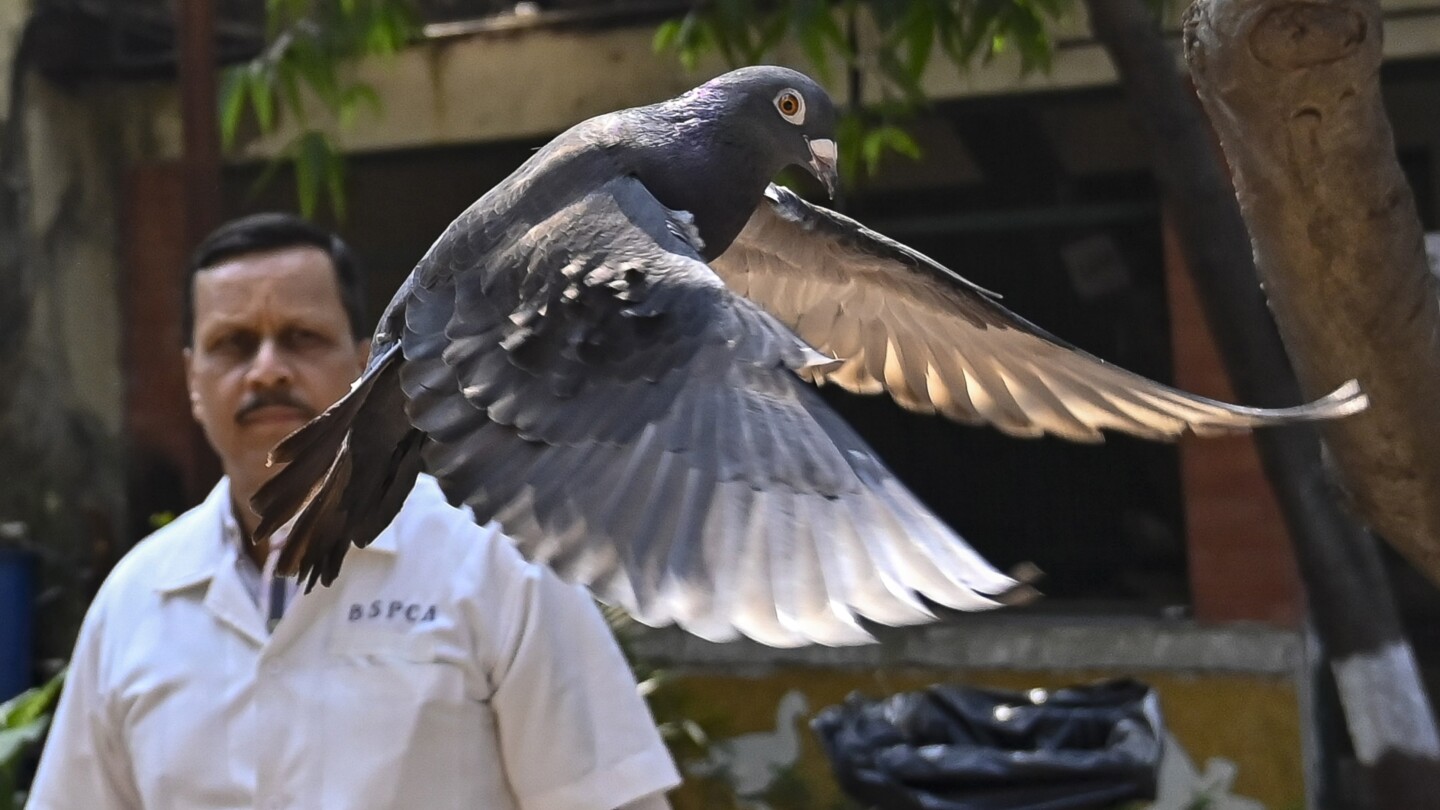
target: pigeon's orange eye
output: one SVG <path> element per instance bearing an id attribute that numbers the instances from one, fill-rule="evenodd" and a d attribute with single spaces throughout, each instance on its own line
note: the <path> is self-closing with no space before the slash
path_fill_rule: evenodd
<path id="1" fill-rule="evenodd" d="M 805 106 L 802 96 L 796 91 L 788 89 L 779 93 L 776 97 L 774 103 L 777 109 L 786 120 L 794 124 L 802 124 L 805 116 Z"/>

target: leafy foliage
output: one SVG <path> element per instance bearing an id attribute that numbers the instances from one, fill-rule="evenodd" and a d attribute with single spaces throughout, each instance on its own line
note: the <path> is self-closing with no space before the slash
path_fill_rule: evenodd
<path id="1" fill-rule="evenodd" d="M 920 148 L 903 125 L 926 101 L 922 79 L 939 54 L 961 69 L 1012 52 L 1018 54 L 1021 72 L 1049 69 L 1054 49 L 1049 27 L 1072 9 L 1075 0 L 701 0 L 684 16 L 663 23 L 653 36 L 657 51 L 673 51 L 687 69 L 694 69 L 703 55 L 717 53 L 731 66 L 766 62 L 785 41 L 798 43 L 812 72 L 827 82 L 844 75 L 856 97 L 865 81 L 878 85 L 865 98 L 880 100 L 849 109 L 841 128 L 841 172 L 849 178 L 876 171 L 886 154 L 920 157 Z M 411 0 L 267 0 L 267 47 L 252 61 L 226 69 L 220 90 L 219 113 L 225 148 L 233 148 L 248 120 L 260 134 L 274 134 L 288 119 L 295 134 L 258 182 L 264 186 L 283 163 L 293 167 L 300 211 L 311 217 L 325 201 L 338 218 L 344 217 L 345 162 L 331 134 L 317 125 L 312 114 L 314 103 L 343 130 L 352 126 L 363 109 L 379 112 L 382 104 L 374 88 L 348 74 L 345 67 L 361 57 L 392 55 L 415 38 L 420 22 Z"/>
<path id="2" fill-rule="evenodd" d="M 63 671 L 43 685 L 29 690 L 0 705 L 0 808 L 17 810 L 24 805 L 24 795 L 17 792 L 18 771 L 23 758 L 42 738 L 48 726 L 64 677 Z"/>
<path id="3" fill-rule="evenodd" d="M 360 112 L 367 108 L 378 113 L 382 104 L 374 88 L 348 74 L 346 66 L 363 57 L 393 55 L 416 37 L 420 19 L 408 0 L 266 0 L 267 16 L 266 48 L 251 61 L 228 68 L 223 76 L 218 105 L 224 147 L 233 148 L 248 114 L 260 134 L 272 134 L 288 119 L 297 133 L 284 148 L 281 158 L 293 165 L 300 211 L 309 218 L 317 211 L 323 197 L 337 217 L 344 218 L 344 163 L 336 142 L 312 119 L 310 103 L 316 103 L 342 130 L 353 126 Z M 266 183 L 280 163 L 273 163 L 259 182 Z"/>
<path id="4" fill-rule="evenodd" d="M 864 108 L 852 106 L 841 126 L 842 173 L 854 178 L 862 168 L 872 174 L 888 152 L 918 158 L 920 149 L 902 124 L 927 103 L 922 80 L 938 53 L 961 70 L 1012 51 L 1018 54 L 1021 73 L 1050 68 L 1054 47 L 1049 28 L 1073 8 L 1070 0 L 776 0 L 703 0 L 682 17 L 662 23 L 653 40 L 656 51 L 673 51 L 687 69 L 693 69 L 706 54 L 717 53 L 732 67 L 765 62 L 786 39 L 799 43 L 811 70 L 824 81 L 834 80 L 838 65 L 849 79 L 852 97 L 858 96 L 862 81 L 876 81 L 879 102 Z"/>

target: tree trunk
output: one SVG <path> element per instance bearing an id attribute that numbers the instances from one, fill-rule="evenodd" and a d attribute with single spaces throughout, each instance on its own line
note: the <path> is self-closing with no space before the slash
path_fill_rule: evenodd
<path id="1" fill-rule="evenodd" d="M 1429 273 L 1413 197 L 1399 166 L 1380 94 L 1381 12 L 1376 0 L 1300 2 L 1293 0 L 1199 0 L 1185 16 L 1185 51 L 1194 81 L 1224 148 L 1251 237 L 1258 270 L 1303 388 L 1313 394 L 1355 376 L 1372 399 L 1366 414 L 1327 425 L 1323 430 L 1345 483 L 1364 519 L 1433 581 L 1440 584 L 1440 431 L 1434 428 L 1440 409 L 1440 283 Z"/>
<path id="2" fill-rule="evenodd" d="M 1275 486 L 1295 547 L 1313 619 L 1338 685 L 1345 716 L 1374 802 L 1381 808 L 1423 807 L 1440 793 L 1440 744 L 1430 707 L 1388 586 L 1375 542 L 1344 506 L 1326 476 L 1319 435 L 1311 426 L 1257 432 L 1256 440 L 1267 475 Z M 1301 391 L 1258 285 L 1245 223 L 1206 120 L 1142 0 L 1085 0 L 1095 32 L 1116 65 L 1137 124 L 1151 152 L 1156 177 L 1179 233 L 1181 245 L 1234 386 L 1243 401 L 1275 407 L 1301 401 Z"/>

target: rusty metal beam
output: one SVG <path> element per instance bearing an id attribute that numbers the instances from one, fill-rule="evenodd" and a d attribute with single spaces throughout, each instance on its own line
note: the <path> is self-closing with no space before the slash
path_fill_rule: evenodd
<path id="1" fill-rule="evenodd" d="M 203 237 L 220 224 L 222 207 L 220 143 L 217 98 L 214 0 L 177 0 L 177 22 L 183 141 L 182 159 L 185 208 L 184 242 L 181 255 L 188 256 Z M 191 431 L 191 464 L 187 465 L 186 491 L 193 498 L 203 493 L 218 475 L 218 464 L 199 431 Z M 174 269 L 175 284 L 188 284 L 184 262 Z M 170 314 L 178 322 L 182 314 L 177 310 Z"/>
<path id="2" fill-rule="evenodd" d="M 187 215 L 187 251 L 220 222 L 221 205 L 220 145 L 216 93 L 215 13 L 213 0 L 179 0 L 177 7 L 177 27 L 179 39 L 179 70 Z"/>

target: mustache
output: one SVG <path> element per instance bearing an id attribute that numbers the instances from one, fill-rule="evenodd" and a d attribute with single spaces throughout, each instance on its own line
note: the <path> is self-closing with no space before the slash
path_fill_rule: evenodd
<path id="1" fill-rule="evenodd" d="M 286 407 L 294 409 L 302 413 L 307 420 L 313 418 L 317 413 L 313 408 L 299 399 L 288 389 L 267 389 L 252 393 L 244 399 L 235 414 L 235 422 L 242 422 L 257 410 L 268 407 Z"/>

